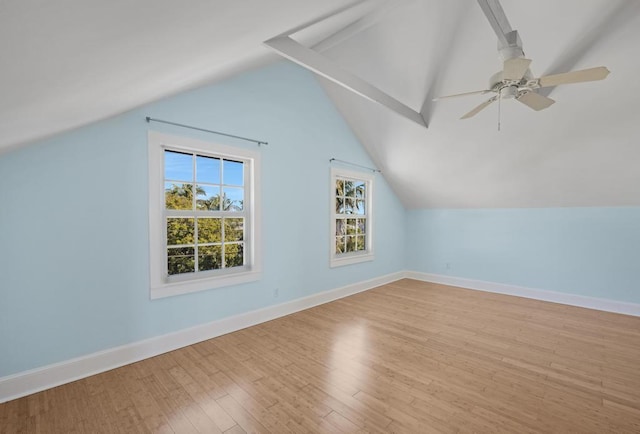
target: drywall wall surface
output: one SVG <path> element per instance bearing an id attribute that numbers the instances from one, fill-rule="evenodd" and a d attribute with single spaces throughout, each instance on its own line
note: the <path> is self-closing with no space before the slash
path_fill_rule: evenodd
<path id="1" fill-rule="evenodd" d="M 451 209 L 411 210 L 407 212 L 407 270 L 466 278 L 640 304 L 640 208 L 635 207 L 605 208 L 478 209 Z"/>
<path id="2" fill-rule="evenodd" d="M 210 86 L 185 93 L 0 156 L 0 377 L 164 334 L 372 278 L 404 269 L 404 231 L 405 211 L 380 174 L 375 175 L 374 201 L 375 261 L 331 269 L 329 265 L 330 227 L 330 157 L 370 166 L 371 160 L 310 72 L 287 62 L 279 62 Z M 147 137 L 150 129 L 170 134 L 188 136 L 234 146 L 256 149 L 262 154 L 262 195 L 263 278 L 256 282 L 156 300 L 149 299 Z M 264 146 L 166 125 L 146 123 L 146 116 L 252 137 L 270 142 Z"/>

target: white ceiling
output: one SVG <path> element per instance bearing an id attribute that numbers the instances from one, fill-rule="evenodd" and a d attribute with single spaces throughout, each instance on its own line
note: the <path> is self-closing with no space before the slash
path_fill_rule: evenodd
<path id="1" fill-rule="evenodd" d="M 152 101 L 229 76 L 233 74 L 278 58 L 262 45 L 263 41 L 288 29 L 337 10 L 353 0 L 89 0 L 0 0 L 0 151 L 120 113 Z M 353 18 L 353 14 L 362 13 L 380 3 L 374 1 L 314 29 L 318 34 L 331 33 Z"/>
<path id="2" fill-rule="evenodd" d="M 534 75 L 605 65 L 612 71 L 607 80 L 559 87 L 549 95 L 558 102 L 545 111 L 535 112 L 514 101 L 502 102 L 502 131 L 497 131 L 497 104 L 462 122 L 458 118 L 487 97 L 473 96 L 427 104 L 428 130 L 332 83 L 321 80 L 333 100 L 407 207 L 523 207 L 640 205 L 640 111 L 638 107 L 640 62 L 640 2 L 633 0 L 542 0 L 526 4 L 516 0 L 501 0 L 512 27 L 519 32 Z M 345 0 L 246 0 L 240 1 L 104 0 L 11 0 L 0 2 L 0 51 L 3 60 L 0 74 L 0 151 L 131 109 L 151 101 L 222 78 L 276 58 L 261 42 L 350 4 Z M 489 76 L 499 69 L 495 35 L 475 0 L 400 0 L 372 26 L 324 52 L 331 59 L 418 111 L 433 96 L 486 88 Z M 301 41 L 309 44 L 331 34 L 384 1 L 368 3 L 310 29 Z"/>

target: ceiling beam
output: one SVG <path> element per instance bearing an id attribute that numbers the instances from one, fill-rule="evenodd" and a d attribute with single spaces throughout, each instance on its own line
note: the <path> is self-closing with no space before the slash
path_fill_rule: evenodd
<path id="1" fill-rule="evenodd" d="M 477 0 L 479 5 L 483 11 L 497 37 L 501 48 L 508 47 L 510 43 L 507 35 L 513 31 L 509 22 L 499 1 L 500 0 Z"/>
<path id="2" fill-rule="evenodd" d="M 345 70 L 321 54 L 298 43 L 288 36 L 279 36 L 263 42 L 268 46 L 284 57 L 306 68 L 367 99 L 382 105 L 408 119 L 422 126 L 427 127 L 422 115 L 414 110 L 360 78 Z"/>

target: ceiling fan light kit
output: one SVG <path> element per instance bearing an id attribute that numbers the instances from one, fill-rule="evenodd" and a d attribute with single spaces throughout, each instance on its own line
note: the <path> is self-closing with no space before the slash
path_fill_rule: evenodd
<path id="1" fill-rule="evenodd" d="M 537 111 L 545 109 L 554 104 L 554 100 L 536 92 L 537 89 L 567 84 L 600 80 L 607 77 L 609 70 L 604 66 L 535 78 L 529 68 L 532 60 L 525 58 L 520 38 L 517 31 L 512 29 L 498 0 L 477 0 L 498 38 L 498 51 L 503 63 L 503 69 L 490 77 L 488 89 L 445 96 L 433 99 L 434 101 L 454 97 L 491 93 L 496 94 L 461 117 L 461 119 L 471 118 L 496 101 L 504 99 L 514 99 L 532 109 Z"/>

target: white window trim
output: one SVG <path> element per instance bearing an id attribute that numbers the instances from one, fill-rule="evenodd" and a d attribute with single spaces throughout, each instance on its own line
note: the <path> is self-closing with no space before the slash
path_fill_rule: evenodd
<path id="1" fill-rule="evenodd" d="M 373 247 L 373 204 L 372 197 L 374 178 L 370 173 L 350 171 L 338 168 L 331 168 L 330 185 L 330 192 L 329 196 L 331 201 L 329 209 L 330 213 L 330 266 L 331 268 L 371 261 L 375 259 Z M 339 215 L 335 213 L 336 187 L 336 178 L 344 178 L 363 181 L 367 184 L 365 201 L 367 208 L 366 214 L 367 224 L 366 251 L 348 253 L 337 255 L 335 249 L 336 217 Z"/>
<path id="2" fill-rule="evenodd" d="M 149 184 L 149 244 L 150 298 L 155 299 L 260 280 L 262 272 L 262 256 L 261 252 L 262 242 L 260 226 L 261 219 L 260 190 L 261 179 L 260 156 L 258 152 L 241 148 L 232 147 L 190 138 L 149 131 L 148 136 Z M 251 164 L 249 179 L 246 188 L 250 190 L 250 199 L 243 204 L 248 210 L 249 217 L 245 223 L 245 243 L 247 247 L 246 266 L 237 271 L 229 269 L 213 275 L 195 276 L 189 279 L 183 278 L 168 280 L 165 275 L 166 245 L 166 229 L 164 219 L 164 148 L 206 154 L 211 153 L 224 157 L 249 160 Z"/>

